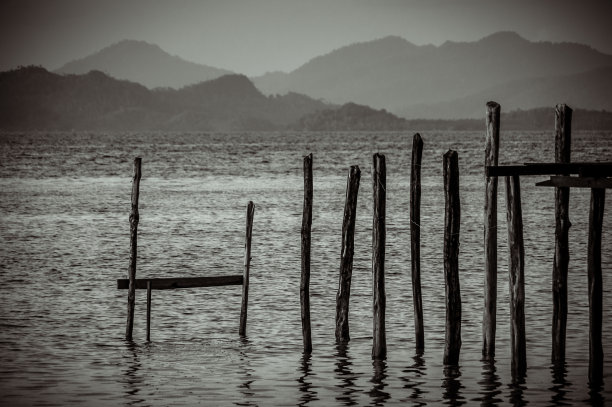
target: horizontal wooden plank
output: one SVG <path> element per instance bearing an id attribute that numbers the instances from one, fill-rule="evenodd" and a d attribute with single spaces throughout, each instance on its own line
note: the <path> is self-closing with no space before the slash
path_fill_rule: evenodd
<path id="1" fill-rule="evenodd" d="M 520 175 L 558 175 L 562 174 L 569 175 L 579 175 L 582 177 L 607 177 L 612 176 L 612 162 L 603 162 L 599 163 L 589 162 L 581 162 L 577 163 L 560 164 L 556 163 L 528 163 L 521 165 L 493 166 L 487 166 L 485 171 L 486 176 L 493 177 Z"/>
<path id="2" fill-rule="evenodd" d="M 608 178 L 580 177 L 560 176 L 552 176 L 549 180 L 537 183 L 536 186 L 559 187 L 572 187 L 585 188 L 608 189 L 612 188 L 612 179 Z"/>
<path id="3" fill-rule="evenodd" d="M 229 275 L 227 276 L 191 277 L 152 278 L 150 279 L 135 279 L 136 289 L 147 289 L 147 281 L 151 281 L 151 289 L 163 290 L 164 289 L 190 288 L 201 287 L 224 286 L 229 285 L 243 285 L 243 275 Z M 128 289 L 129 283 L 129 279 L 117 279 L 117 289 Z"/>

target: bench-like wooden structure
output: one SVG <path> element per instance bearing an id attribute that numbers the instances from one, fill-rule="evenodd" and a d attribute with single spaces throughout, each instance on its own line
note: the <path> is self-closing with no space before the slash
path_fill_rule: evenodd
<path id="1" fill-rule="evenodd" d="M 134 160 L 134 175 L 132 185 L 130 224 L 130 258 L 128 274 L 129 279 L 117 279 L 117 289 L 128 289 L 128 306 L 126 330 L 126 340 L 132 341 L 135 295 L 135 289 L 147 289 L 147 341 L 150 341 L 151 295 L 153 289 L 159 290 L 236 285 L 242 285 L 242 299 L 239 331 L 239 335 L 244 336 L 246 331 L 250 263 L 251 259 L 251 248 L 252 228 L 254 212 L 254 204 L 250 201 L 247 206 L 244 268 L 243 275 L 212 276 L 200 277 L 177 277 L 155 278 L 136 279 L 137 239 L 137 230 L 139 219 L 138 205 L 139 195 L 139 187 L 141 176 L 141 158 L 137 157 Z"/>

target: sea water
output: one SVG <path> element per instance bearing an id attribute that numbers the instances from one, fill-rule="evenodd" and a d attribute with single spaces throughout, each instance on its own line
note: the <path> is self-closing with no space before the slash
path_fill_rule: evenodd
<path id="1" fill-rule="evenodd" d="M 0 136 L 0 405 L 216 406 L 221 405 L 496 405 L 595 405 L 612 401 L 612 215 L 612 193 L 606 192 L 602 250 L 603 298 L 604 387 L 591 387 L 588 382 L 588 305 L 586 268 L 590 190 L 572 188 L 570 203 L 570 251 L 566 366 L 561 370 L 551 367 L 552 269 L 554 246 L 554 189 L 534 186 L 546 177 L 521 177 L 525 248 L 525 303 L 528 370 L 524 380 L 513 380 L 510 371 L 509 300 L 504 179 L 500 179 L 498 198 L 498 285 L 496 362 L 482 362 L 483 277 L 484 132 L 423 132 L 421 235 L 421 270 L 426 346 L 422 355 L 415 352 L 410 259 L 409 200 L 412 133 L 254 133 L 228 134 L 172 133 L 9 133 Z M 153 291 L 151 342 L 146 342 L 146 291 L 137 291 L 133 342 L 124 341 L 128 292 L 116 288 L 116 279 L 127 277 L 129 253 L 129 220 L 133 157 L 142 157 L 137 278 L 242 274 L 247 201 L 255 202 L 247 333 L 242 339 L 238 334 L 241 294 L 240 286 Z M 450 148 L 459 154 L 461 215 L 459 266 L 462 304 L 462 347 L 458 367 L 443 366 L 445 307 L 444 303 L 443 254 L 444 198 L 441 157 Z M 371 161 L 373 152 L 385 153 L 387 165 L 386 324 L 388 355 L 387 360 L 372 362 L 372 301 L 371 256 L 372 200 Z M 335 296 L 337 290 L 346 179 L 350 165 L 359 165 L 362 172 L 358 205 L 349 317 L 351 341 L 345 349 L 335 346 Z M 311 283 L 312 355 L 302 355 L 299 289 L 303 180 L 302 157 L 314 153 L 314 188 Z M 554 133 L 550 132 L 501 132 L 500 164 L 554 161 Z M 612 161 L 612 133 L 574 133 L 572 143 L 572 161 Z"/>

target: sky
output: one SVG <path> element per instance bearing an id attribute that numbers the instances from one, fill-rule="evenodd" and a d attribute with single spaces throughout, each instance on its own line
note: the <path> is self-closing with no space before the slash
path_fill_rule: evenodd
<path id="1" fill-rule="evenodd" d="M 352 43 L 368 41 L 391 35 L 400 36 L 417 45 L 430 44 L 439 45 L 446 41 L 474 41 L 498 31 L 514 31 L 530 41 L 577 42 L 589 45 L 602 52 L 612 55 L 612 1 L 521 0 L 202 0 L 0 0 L 0 72 L 22 65 L 41 65 L 48 69 L 55 69 L 72 60 L 84 57 L 123 39 L 141 40 L 158 45 L 167 52 L 187 60 L 253 76 L 272 71 L 292 71 L 315 57 Z"/>

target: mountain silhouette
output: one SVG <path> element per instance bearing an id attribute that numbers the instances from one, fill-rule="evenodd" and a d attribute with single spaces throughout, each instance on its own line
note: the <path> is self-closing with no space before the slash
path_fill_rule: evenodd
<path id="1" fill-rule="evenodd" d="M 534 106 L 535 101 L 552 99 L 555 95 L 572 95 L 576 85 L 568 81 L 570 76 L 612 66 L 612 57 L 587 46 L 573 43 L 530 42 L 513 32 L 499 32 L 474 42 L 458 42 L 448 41 L 439 46 L 428 45 L 417 46 L 399 37 L 387 37 L 372 41 L 350 45 L 313 59 L 290 73 L 274 72 L 252 79 L 256 86 L 266 94 L 283 93 L 290 90 L 339 104 L 350 101 L 387 110 L 398 115 L 410 118 L 438 118 L 481 117 L 484 104 L 488 99 L 512 101 L 504 108 L 512 109 Z M 543 78 L 555 83 L 549 87 L 540 88 L 551 92 L 536 99 L 533 93 L 526 92 L 522 98 L 513 94 L 515 87 L 526 88 Z M 612 97 L 600 106 L 601 97 L 592 100 L 576 99 L 555 100 L 553 104 L 561 102 L 592 109 L 612 109 Z M 459 112 L 453 102 L 458 100 L 469 101 L 471 106 L 462 106 Z M 494 88 L 498 94 L 484 98 L 479 96 Z M 586 86 L 594 90 L 597 86 L 594 80 Z M 587 74 L 581 80 L 589 78 Z"/>
<path id="2" fill-rule="evenodd" d="M 123 40 L 86 57 L 67 63 L 55 71 L 56 73 L 69 74 L 85 74 L 92 70 L 99 70 L 113 77 L 139 83 L 149 88 L 164 87 L 179 88 L 188 85 L 217 78 L 233 72 L 184 60 L 177 56 L 173 56 L 162 50 L 159 46 L 142 41 L 128 40 Z"/>
<path id="3" fill-rule="evenodd" d="M 161 88 L 151 90 L 138 83 L 113 78 L 100 71 L 94 71 L 81 75 L 61 75 L 52 73 L 41 67 L 30 66 L 0 73 L 0 128 L 6 130 L 149 130 L 196 131 L 276 130 L 287 126 L 302 117 L 320 110 L 329 109 L 330 105 L 293 92 L 283 96 L 264 96 L 246 76 L 233 74 L 179 89 Z"/>

